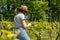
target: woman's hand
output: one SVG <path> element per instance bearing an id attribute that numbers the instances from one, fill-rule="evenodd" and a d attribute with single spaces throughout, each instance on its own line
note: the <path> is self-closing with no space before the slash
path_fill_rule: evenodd
<path id="1" fill-rule="evenodd" d="M 33 24 L 29 23 L 28 26 L 31 26 Z"/>

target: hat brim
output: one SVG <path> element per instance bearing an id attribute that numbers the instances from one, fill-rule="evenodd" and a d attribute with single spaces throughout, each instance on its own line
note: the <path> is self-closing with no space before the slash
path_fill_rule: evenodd
<path id="1" fill-rule="evenodd" d="M 23 10 L 24 11 L 29 12 L 29 10 L 25 10 L 21 8 L 18 7 L 19 10 Z"/>

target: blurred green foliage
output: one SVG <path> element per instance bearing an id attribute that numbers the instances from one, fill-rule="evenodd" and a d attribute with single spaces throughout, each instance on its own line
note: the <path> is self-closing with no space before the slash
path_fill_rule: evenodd
<path id="1" fill-rule="evenodd" d="M 56 35 L 59 33 L 59 22 L 57 22 L 56 21 L 51 23 L 46 21 L 40 21 L 40 22 L 36 22 L 36 21 L 32 22 L 33 24 L 32 26 L 26 29 L 32 40 L 32 38 L 36 38 L 36 40 L 41 40 L 42 38 L 53 38 L 56 39 Z M 3 37 L 6 37 L 6 40 L 7 38 L 9 39 L 10 38 L 12 40 L 16 39 L 17 34 L 14 33 L 14 23 L 13 22 L 3 21 L 2 23 L 3 23 L 3 28 L 1 28 L 1 26 L 0 26 L 0 31 L 2 34 L 0 35 L 2 37 L 1 39 L 3 39 Z M 14 39 L 11 38 L 14 38 Z M 17 32 L 17 31 L 16 31 Z M 3 36 L 3 37 L 2 37 Z"/>
<path id="2" fill-rule="evenodd" d="M 49 7 L 50 5 L 50 10 L 52 10 L 52 15 L 51 13 L 52 17 L 51 15 L 52 18 L 52 21 L 56 21 L 54 20 L 59 21 L 60 19 L 59 17 L 60 13 L 60 6 L 59 8 L 60 4 L 60 0 L 50 0 L 49 4 L 50 2 Z M 56 20 L 57 19 L 59 20 Z"/>
<path id="3" fill-rule="evenodd" d="M 35 1 L 37 0 L 33 1 L 34 0 L 30 1 L 24 0 L 26 1 L 22 0 L 24 1 L 18 0 L 1 0 L 0 3 L 0 13 L 2 13 L 4 17 L 4 21 L 5 20 L 13 21 L 14 16 L 17 14 L 14 10 L 16 9 L 14 8 L 21 6 L 22 4 L 26 4 L 28 6 L 30 13 L 29 11 L 30 15 L 30 19 L 28 20 L 32 20 L 33 18 L 34 21 L 38 21 L 42 20 L 46 21 L 44 20 L 50 21 L 50 13 L 51 13 L 51 17 L 52 19 L 51 20 L 54 21 L 56 20 L 54 19 L 59 19 L 57 20 L 56 21 L 59 21 L 60 18 L 59 17 L 60 13 L 60 9 L 58 8 L 60 8 L 59 4 L 60 6 L 60 1 L 56 0 L 45 0 Z M 51 10 L 52 10 L 53 11 L 51 11 Z"/>
<path id="4" fill-rule="evenodd" d="M 14 33 L 14 23 L 12 22 L 4 21 L 0 22 L 2 23 L 0 27 L 0 40 L 15 40 L 17 35 L 17 34 Z"/>
<path id="5" fill-rule="evenodd" d="M 9 21 L 13 21 L 14 16 L 18 13 L 16 11 L 15 13 L 15 8 L 21 6 L 23 4 L 27 5 L 29 9 L 30 13 L 29 11 L 30 15 L 30 16 L 29 20 L 31 21 L 35 21 L 31 23 L 33 23 L 33 26 L 27 29 L 28 34 L 32 37 L 36 37 L 37 40 L 40 40 L 45 37 L 50 37 L 50 39 L 54 37 L 54 39 L 53 40 L 55 39 L 57 34 L 60 32 L 59 29 L 60 28 L 59 24 L 60 18 L 59 19 L 60 15 L 60 0 L 38 0 L 40 1 L 32 0 L 31 1 L 25 0 L 26 1 L 22 0 L 24 1 L 20 0 L 0 0 L 0 14 L 3 14 L 3 20 L 8 20 L 6 21 L 2 21 L 2 24 L 4 25 L 0 26 L 0 39 L 2 40 L 13 40 L 17 37 L 14 35 L 17 35 L 13 33 L 14 31 L 14 23 L 13 22 L 9 22 Z M 9 36 L 12 35 L 12 36 L 10 39 Z M 38 21 L 40 22 L 35 22 Z M 49 20 L 50 22 L 48 22 Z M 0 16 L 0 18 L 1 18 L 1 17 Z M 41 20 L 42 20 L 42 21 L 41 22 Z M 51 21 L 52 21 L 53 22 L 51 22 Z M 57 23 L 57 21 L 58 21 L 58 22 Z M 2 33 L 2 34 L 1 35 L 1 33 Z M 49 36 L 46 36 L 47 35 Z M 14 39 L 12 39 L 12 38 L 13 38 Z"/>
<path id="6" fill-rule="evenodd" d="M 53 38 L 51 39 L 55 38 L 53 39 L 55 40 L 57 33 L 58 35 L 59 29 L 59 22 L 54 22 L 50 23 L 46 21 L 43 21 L 39 22 L 33 22 L 34 25 L 33 26 L 29 28 L 29 32 L 27 32 L 35 36 L 36 38 L 37 36 L 37 40 L 41 40 L 41 38 L 43 38 L 47 36 L 48 36 L 48 38 Z M 44 36 L 45 34 L 46 36 Z"/>

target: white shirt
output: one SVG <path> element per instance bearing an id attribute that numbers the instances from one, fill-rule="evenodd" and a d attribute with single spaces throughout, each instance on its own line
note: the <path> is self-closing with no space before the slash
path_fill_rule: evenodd
<path id="1" fill-rule="evenodd" d="M 14 18 L 14 23 L 16 28 L 22 27 L 23 26 L 22 21 L 23 20 L 25 19 L 25 15 L 22 13 L 18 13 Z"/>

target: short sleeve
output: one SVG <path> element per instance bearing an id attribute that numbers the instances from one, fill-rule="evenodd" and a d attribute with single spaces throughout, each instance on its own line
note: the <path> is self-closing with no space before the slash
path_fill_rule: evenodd
<path id="1" fill-rule="evenodd" d="M 20 16 L 21 20 L 25 20 L 25 15 L 24 14 L 20 14 Z"/>

